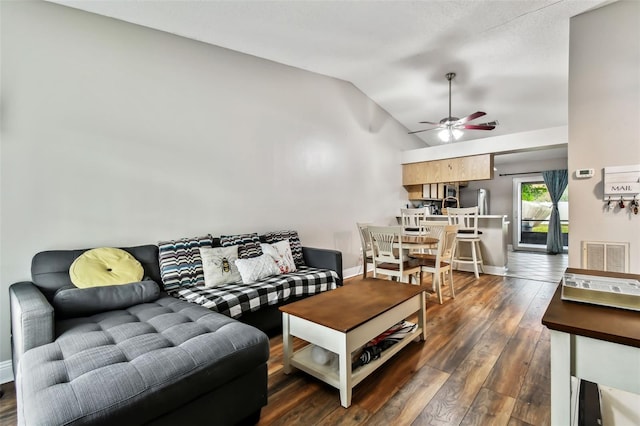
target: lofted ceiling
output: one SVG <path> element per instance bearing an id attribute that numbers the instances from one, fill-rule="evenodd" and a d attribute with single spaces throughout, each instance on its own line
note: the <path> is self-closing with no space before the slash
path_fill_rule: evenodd
<path id="1" fill-rule="evenodd" d="M 151 1 L 114 0 L 87 1 L 49 0 L 57 3 L 160 30 L 351 82 L 409 130 L 421 130 L 420 121 L 439 121 L 448 115 L 448 84 L 444 75 L 448 72 L 457 73 L 452 85 L 452 116 L 462 117 L 479 110 L 488 114 L 472 123 L 498 120 L 500 124 L 494 131 L 467 130 L 461 141 L 565 125 L 568 121 L 568 77 L 569 17 L 605 3 L 601 0 L 542 0 L 312 1 Z M 416 134 L 428 146 L 441 143 L 435 131 Z"/>

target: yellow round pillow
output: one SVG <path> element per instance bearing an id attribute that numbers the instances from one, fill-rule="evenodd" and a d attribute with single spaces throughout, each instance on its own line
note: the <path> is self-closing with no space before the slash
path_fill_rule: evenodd
<path id="1" fill-rule="evenodd" d="M 118 285 L 141 281 L 144 271 L 142 265 L 129 253 L 121 249 L 106 247 L 86 251 L 75 260 L 70 267 L 70 279 L 75 286 L 81 288 L 85 288 L 114 285 Z"/>

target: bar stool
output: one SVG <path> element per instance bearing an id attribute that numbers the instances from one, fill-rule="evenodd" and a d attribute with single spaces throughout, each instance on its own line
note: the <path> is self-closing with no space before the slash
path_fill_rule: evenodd
<path id="1" fill-rule="evenodd" d="M 426 220 L 427 208 L 425 207 L 423 208 L 413 208 L 401 209 L 401 222 L 403 229 L 403 233 L 410 235 L 420 235 L 420 222 Z"/>
<path id="2" fill-rule="evenodd" d="M 456 239 L 457 243 L 457 248 L 454 255 L 453 262 L 457 264 L 472 264 L 473 266 L 476 279 L 479 279 L 479 269 L 484 273 L 483 262 L 480 245 L 480 235 L 482 232 L 478 230 L 478 206 L 466 208 L 448 208 L 447 213 L 449 225 L 458 225 L 459 228 Z M 463 253 L 460 249 L 463 244 L 470 244 L 471 257 L 463 255 Z"/>

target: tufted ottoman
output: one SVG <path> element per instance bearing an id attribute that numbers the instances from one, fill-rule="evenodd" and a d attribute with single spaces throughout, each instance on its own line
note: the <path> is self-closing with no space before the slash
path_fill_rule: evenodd
<path id="1" fill-rule="evenodd" d="M 17 370 L 19 422 L 27 425 L 134 424 L 232 424 L 253 415 L 253 422 L 266 402 L 267 378 L 266 364 L 269 354 L 269 343 L 265 334 L 254 328 L 199 306 L 165 296 L 154 301 L 87 317 L 56 321 L 55 341 L 26 351 L 21 357 Z"/>

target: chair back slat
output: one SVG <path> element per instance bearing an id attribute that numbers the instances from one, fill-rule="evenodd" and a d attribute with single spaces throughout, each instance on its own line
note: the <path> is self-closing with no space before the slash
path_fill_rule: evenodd
<path id="1" fill-rule="evenodd" d="M 361 244 L 362 256 L 361 254 L 362 266 L 362 276 L 364 280 L 367 276 L 367 270 L 368 264 L 373 262 L 373 251 L 371 243 L 371 238 L 369 233 L 368 228 L 371 224 L 370 222 L 358 222 L 356 223 Z"/>
<path id="2" fill-rule="evenodd" d="M 436 291 L 439 303 L 443 304 L 442 293 L 442 284 L 445 274 L 449 273 L 449 281 L 451 296 L 455 298 L 455 292 L 453 282 L 452 262 L 455 249 L 458 229 L 458 225 L 450 225 L 443 221 L 432 224 L 433 228 L 439 227 L 441 231 L 436 255 L 429 258 L 424 258 L 421 267 L 422 273 L 427 272 L 432 274 L 433 289 Z"/>
<path id="3" fill-rule="evenodd" d="M 458 230 L 458 225 L 447 225 L 444 230 L 443 243 L 441 249 L 441 258 L 446 261 L 450 263 L 453 258 L 456 246 L 455 241 L 457 236 Z"/>
<path id="4" fill-rule="evenodd" d="M 396 243 L 397 239 L 402 235 L 402 227 L 398 226 L 378 227 L 380 226 L 369 226 L 368 228 L 373 250 L 374 259 L 380 262 L 384 262 L 399 263 L 401 260 L 401 241 Z"/>
<path id="5" fill-rule="evenodd" d="M 420 221 L 420 234 L 426 236 L 436 238 L 440 238 L 440 236 L 444 231 L 445 227 L 448 223 L 444 221 Z"/>
<path id="6" fill-rule="evenodd" d="M 368 222 L 359 222 L 356 224 L 358 229 L 363 253 L 371 252 L 372 249 L 371 244 L 371 240 L 370 235 L 368 231 L 368 227 L 372 224 Z"/>
<path id="7" fill-rule="evenodd" d="M 403 230 L 403 226 L 368 226 L 367 229 L 370 236 L 373 252 L 373 262 L 374 266 L 373 273 L 374 278 L 380 273 L 403 280 L 406 277 L 409 281 L 409 276 L 415 276 L 416 283 L 419 283 L 420 265 L 410 265 L 405 252 L 402 241 Z"/>

